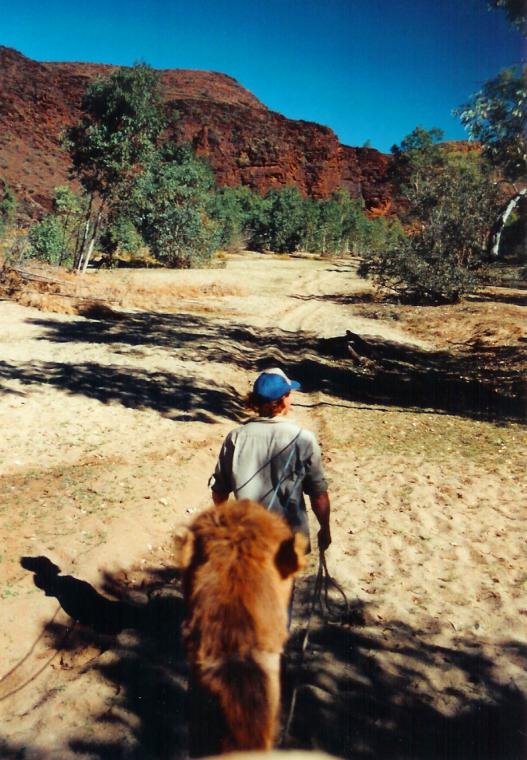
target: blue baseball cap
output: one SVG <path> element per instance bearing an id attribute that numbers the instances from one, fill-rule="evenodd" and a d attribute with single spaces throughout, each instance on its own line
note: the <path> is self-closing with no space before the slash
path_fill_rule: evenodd
<path id="1" fill-rule="evenodd" d="M 272 401 L 277 400 L 288 394 L 292 390 L 297 390 L 301 388 L 300 382 L 289 379 L 281 369 L 277 368 L 271 368 L 261 373 L 257 378 L 253 386 L 253 393 L 260 398 L 265 400 Z"/>

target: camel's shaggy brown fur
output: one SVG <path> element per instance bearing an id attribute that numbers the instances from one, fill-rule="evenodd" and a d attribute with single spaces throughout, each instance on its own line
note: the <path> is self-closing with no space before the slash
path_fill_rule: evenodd
<path id="1" fill-rule="evenodd" d="M 270 749 L 275 735 L 279 702 L 279 678 L 280 654 L 287 636 L 287 612 L 293 577 L 303 564 L 305 539 L 299 534 L 294 535 L 284 521 L 254 501 L 228 501 L 200 514 L 183 534 L 178 535 L 180 565 L 184 568 L 183 586 L 187 610 L 183 631 L 191 669 L 190 709 L 191 753 L 195 756 L 245 749 Z"/>

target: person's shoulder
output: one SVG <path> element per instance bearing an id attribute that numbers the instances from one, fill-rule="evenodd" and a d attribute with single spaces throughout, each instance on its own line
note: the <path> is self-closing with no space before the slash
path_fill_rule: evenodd
<path id="1" fill-rule="evenodd" d="M 283 431 L 287 430 L 288 433 L 297 437 L 300 442 L 306 445 L 311 445 L 316 444 L 317 440 L 315 434 L 308 429 L 303 427 L 295 420 L 290 418 L 288 419 L 283 418 L 280 426 Z"/>
<path id="2" fill-rule="evenodd" d="M 241 431 L 242 432 L 244 428 L 243 424 L 229 431 L 225 437 L 224 441 L 227 442 L 231 441 L 234 442 L 239 436 Z"/>
<path id="3" fill-rule="evenodd" d="M 315 434 L 311 430 L 304 428 L 300 428 L 299 436 L 301 440 L 312 445 L 317 444 L 317 439 Z"/>
<path id="4" fill-rule="evenodd" d="M 258 426 L 257 424 L 259 420 L 256 418 L 250 418 L 229 432 L 224 440 L 236 441 L 240 437 L 242 437 L 254 431 Z"/>
<path id="5" fill-rule="evenodd" d="M 271 420 L 275 423 L 275 429 L 282 433 L 286 433 L 290 435 L 299 436 L 303 434 L 304 430 L 298 423 L 296 420 L 290 418 L 281 417 Z"/>

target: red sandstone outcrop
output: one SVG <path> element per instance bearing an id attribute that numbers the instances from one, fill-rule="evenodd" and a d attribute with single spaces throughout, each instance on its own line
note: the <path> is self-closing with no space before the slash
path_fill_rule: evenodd
<path id="1" fill-rule="evenodd" d="M 166 101 L 178 111 L 179 118 L 169 126 L 177 137 L 191 142 L 198 154 L 207 157 L 221 186 L 244 184 L 264 194 L 270 188 L 296 184 L 303 194 L 317 198 L 326 197 L 339 186 L 347 187 L 353 196 L 362 196 L 369 208 L 386 208 L 391 196 L 386 174 L 389 157 L 371 148 L 354 148 L 341 145 L 331 129 L 311 122 L 291 120 L 269 109 L 231 77 L 217 73 L 174 69 L 161 71 L 161 78 Z M 53 187 L 67 182 L 69 160 L 61 145 L 61 135 L 66 127 L 78 121 L 82 96 L 88 83 L 98 75 L 110 73 L 114 66 L 80 63 L 41 63 L 31 60 L 12 49 L 0 46 L 0 176 L 14 189 L 28 214 L 37 215 L 49 206 Z"/>

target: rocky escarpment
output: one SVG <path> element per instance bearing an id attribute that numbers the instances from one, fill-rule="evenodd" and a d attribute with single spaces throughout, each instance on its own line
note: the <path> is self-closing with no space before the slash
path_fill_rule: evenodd
<path id="1" fill-rule="evenodd" d="M 178 138 L 191 142 L 198 154 L 208 158 L 220 186 L 244 184 L 264 194 L 270 188 L 297 185 L 303 194 L 317 198 L 327 197 L 338 187 L 346 187 L 353 196 L 362 196 L 369 208 L 382 208 L 389 204 L 391 189 L 386 177 L 389 157 L 371 148 L 355 148 L 341 145 L 331 129 L 314 123 L 289 119 L 269 109 L 231 77 L 218 73 L 173 69 L 160 72 L 165 98 L 179 116 L 168 127 Z M 79 120 L 82 96 L 89 82 L 98 76 L 108 74 L 114 66 L 80 63 L 42 63 L 31 60 L 10 48 L 0 47 L 0 176 L 14 189 L 26 212 L 33 217 L 48 208 L 53 188 L 68 181 L 69 158 L 61 146 L 61 137 L 66 127 Z"/>

